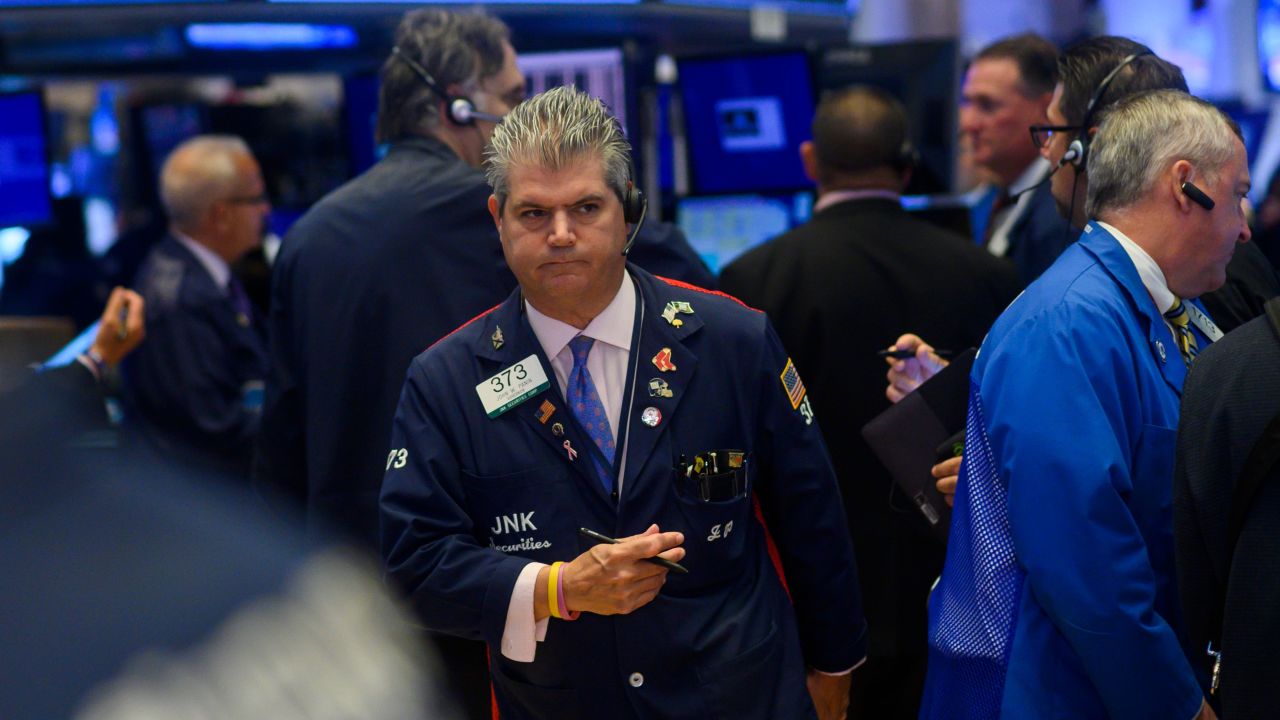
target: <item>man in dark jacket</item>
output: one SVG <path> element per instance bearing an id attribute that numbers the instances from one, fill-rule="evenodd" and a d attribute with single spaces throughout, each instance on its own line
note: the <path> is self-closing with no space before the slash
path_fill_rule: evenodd
<path id="1" fill-rule="evenodd" d="M 870 631 L 870 661 L 855 679 L 852 716 L 914 717 L 923 680 L 925 652 L 925 601 L 930 585 L 941 569 L 943 549 L 909 499 L 894 489 L 893 481 L 860 436 L 860 427 L 890 405 L 878 386 L 884 368 L 875 351 L 890 344 L 905 328 L 928 327 L 945 347 L 963 348 L 978 344 L 989 325 L 1017 292 L 1018 280 L 1012 264 L 983 252 L 965 239 L 907 215 L 897 200 L 911 173 L 906 114 L 895 98 L 873 88 L 852 88 L 826 98 L 819 107 L 813 125 L 813 141 L 800 147 L 805 166 L 820 193 L 813 220 L 737 259 L 721 273 L 721 288 L 767 313 L 814 394 L 813 407 L 833 456 L 853 536 Z"/>
<path id="2" fill-rule="evenodd" d="M 170 154 L 161 171 L 161 196 L 170 220 L 170 234 L 150 252 L 139 273 L 135 289 L 146 299 L 147 343 L 123 363 L 126 396 L 142 434 L 164 458 L 201 471 L 246 478 L 260 419 L 263 385 L 268 366 L 265 333 L 230 265 L 260 244 L 268 206 L 259 166 L 243 140 L 229 136 L 200 136 L 183 143 Z"/>

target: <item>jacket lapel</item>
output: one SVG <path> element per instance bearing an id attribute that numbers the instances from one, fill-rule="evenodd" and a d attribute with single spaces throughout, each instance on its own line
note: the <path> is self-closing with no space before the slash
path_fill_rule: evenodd
<path id="1" fill-rule="evenodd" d="M 638 343 L 633 349 L 638 361 L 630 401 L 622 410 L 630 415 L 620 419 L 629 425 L 626 449 L 626 463 L 623 487 L 624 499 L 640 491 L 645 466 L 651 462 L 669 462 L 670 458 L 656 458 L 654 450 L 670 425 L 697 369 L 698 358 L 683 342 L 704 325 L 698 314 L 696 299 L 687 302 L 694 312 L 686 313 L 677 310 L 668 313 L 669 319 L 663 316 L 667 303 L 673 301 L 667 285 L 632 267 L 632 274 L 641 290 L 641 301 L 644 311 Z M 644 420 L 657 418 L 653 411 L 660 413 L 660 419 L 654 426 Z"/>
<path id="2" fill-rule="evenodd" d="M 489 422 L 519 422 L 546 444 L 548 451 L 570 466 L 604 500 L 608 500 L 601 484 L 595 476 L 586 444 L 592 442 L 582 432 L 566 408 L 552 366 L 546 357 L 523 312 L 519 289 L 498 309 L 481 319 L 485 322 L 476 351 L 484 379 L 531 356 L 536 357 L 548 379 L 547 388 Z"/>
<path id="3" fill-rule="evenodd" d="M 1096 223 L 1090 222 L 1080 237 L 1080 243 L 1097 258 L 1129 298 L 1146 331 L 1148 348 L 1168 385 L 1180 396 L 1187 373 L 1187 367 L 1181 356 L 1178 346 L 1141 279 L 1132 261 L 1118 240 Z"/>

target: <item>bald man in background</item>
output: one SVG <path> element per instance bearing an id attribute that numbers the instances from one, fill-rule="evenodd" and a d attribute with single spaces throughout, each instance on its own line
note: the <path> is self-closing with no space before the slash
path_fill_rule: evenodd
<path id="1" fill-rule="evenodd" d="M 229 265 L 260 245 L 269 204 L 259 166 L 245 142 L 234 136 L 205 135 L 181 143 L 166 160 L 161 170 L 160 195 L 170 221 L 169 234 L 149 254 L 139 273 L 135 288 L 146 299 L 147 342 L 122 364 L 131 425 L 160 456 L 190 468 L 246 480 L 261 413 L 263 383 L 268 367 L 265 334 L 241 284 L 233 275 Z"/>

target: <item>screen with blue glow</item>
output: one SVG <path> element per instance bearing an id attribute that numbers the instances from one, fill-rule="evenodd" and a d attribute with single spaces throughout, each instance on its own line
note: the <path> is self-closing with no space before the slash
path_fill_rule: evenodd
<path id="1" fill-rule="evenodd" d="M 0 227 L 19 226 L 48 223 L 52 218 L 52 203 L 50 195 L 50 171 L 47 152 L 47 141 L 43 106 L 40 92 L 21 92 L 0 95 L 0 189 Z"/>
<path id="2" fill-rule="evenodd" d="M 1268 88 L 1273 91 L 1280 91 L 1280 0 L 1259 0 L 1257 24 L 1259 58 L 1262 74 Z"/>
<path id="3" fill-rule="evenodd" d="M 700 194 L 797 190 L 810 187 L 799 156 L 798 146 L 811 137 L 810 126 L 815 107 L 807 56 L 801 52 L 679 61 L 679 72 L 686 136 L 691 164 L 693 187 Z"/>
<path id="4" fill-rule="evenodd" d="M 694 249 L 713 272 L 718 274 L 722 268 L 744 252 L 809 220 L 812 215 L 813 197 L 809 192 L 776 195 L 748 194 L 714 197 L 694 197 L 679 199 L 677 206 L 677 222 Z"/>
<path id="5" fill-rule="evenodd" d="M 188 25 L 184 34 L 188 43 L 195 48 L 210 50 L 245 50 L 254 51 L 332 49 L 352 48 L 358 44 L 359 39 L 355 29 L 346 25 L 324 25 L 305 23 L 201 23 Z"/>

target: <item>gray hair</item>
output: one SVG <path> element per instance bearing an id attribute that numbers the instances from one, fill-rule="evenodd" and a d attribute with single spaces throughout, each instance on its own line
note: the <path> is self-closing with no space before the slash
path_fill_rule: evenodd
<path id="1" fill-rule="evenodd" d="M 1187 160 L 1206 182 L 1217 181 L 1220 173 L 1235 155 L 1236 140 L 1242 140 L 1238 126 L 1213 105 L 1178 90 L 1158 90 L 1129 96 L 1113 103 L 1104 113 L 1098 131 L 1089 148 L 1086 211 L 1089 217 L 1097 217 L 1104 212 L 1131 207 L 1153 189 L 1163 172 L 1179 160 Z"/>
<path id="2" fill-rule="evenodd" d="M 571 86 L 561 86 L 539 94 L 514 108 L 496 128 L 486 152 L 486 175 L 500 206 L 504 207 L 509 191 L 509 175 L 512 165 L 532 164 L 545 169 L 555 171 L 584 156 L 596 156 L 602 161 L 605 182 L 621 199 L 630 180 L 630 145 L 617 121 L 602 102 Z"/>
<path id="3" fill-rule="evenodd" d="M 192 228 L 200 222 L 213 203 L 226 197 L 238 180 L 235 158 L 239 155 L 253 156 L 248 146 L 240 137 L 225 135 L 202 135 L 184 141 L 169 154 L 162 167 L 160 177 L 160 191 L 161 199 L 171 223 L 180 228 Z"/>

